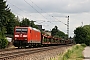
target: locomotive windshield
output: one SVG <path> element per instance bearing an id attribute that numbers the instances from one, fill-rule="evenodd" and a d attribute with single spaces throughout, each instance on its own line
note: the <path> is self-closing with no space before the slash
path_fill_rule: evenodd
<path id="1" fill-rule="evenodd" d="M 22 28 L 22 32 L 27 32 L 27 28 Z"/>
<path id="2" fill-rule="evenodd" d="M 16 32 L 21 32 L 21 29 L 20 28 L 16 28 Z"/>
<path id="3" fill-rule="evenodd" d="M 20 32 L 24 33 L 23 32 L 27 33 L 27 28 L 16 28 L 16 32 L 19 33 L 19 32 L 22 33 Z"/>

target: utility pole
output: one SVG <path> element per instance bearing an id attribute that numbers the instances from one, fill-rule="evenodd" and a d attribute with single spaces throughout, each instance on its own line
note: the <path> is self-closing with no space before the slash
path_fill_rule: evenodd
<path id="1" fill-rule="evenodd" d="M 67 21 L 67 36 L 68 34 L 67 39 L 69 39 L 69 16 L 67 16 L 68 20 Z"/>
<path id="2" fill-rule="evenodd" d="M 83 26 L 83 22 L 81 22 L 82 24 L 82 28 Z"/>

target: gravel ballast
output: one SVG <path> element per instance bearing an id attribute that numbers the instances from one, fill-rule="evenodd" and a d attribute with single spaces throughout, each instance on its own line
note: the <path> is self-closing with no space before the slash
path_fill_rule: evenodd
<path id="1" fill-rule="evenodd" d="M 55 49 L 41 52 L 36 53 L 22 56 L 11 59 L 8 60 L 48 60 L 52 59 L 61 54 L 63 54 L 63 52 L 64 52 L 69 48 L 71 47 L 62 47 Z"/>

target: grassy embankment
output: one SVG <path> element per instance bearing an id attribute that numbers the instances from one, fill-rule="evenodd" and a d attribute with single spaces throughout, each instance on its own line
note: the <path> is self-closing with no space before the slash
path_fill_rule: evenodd
<path id="1" fill-rule="evenodd" d="M 83 60 L 83 56 L 84 57 L 82 53 L 82 52 L 86 46 L 85 44 L 80 44 L 82 45 L 76 45 L 71 48 L 64 53 L 65 54 L 60 54 L 60 55 L 53 59 L 51 60 Z"/>

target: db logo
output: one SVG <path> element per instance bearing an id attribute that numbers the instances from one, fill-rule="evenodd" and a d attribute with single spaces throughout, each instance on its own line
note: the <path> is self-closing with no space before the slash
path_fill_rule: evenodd
<path id="1" fill-rule="evenodd" d="M 22 37 L 22 34 L 20 34 L 20 37 Z"/>

